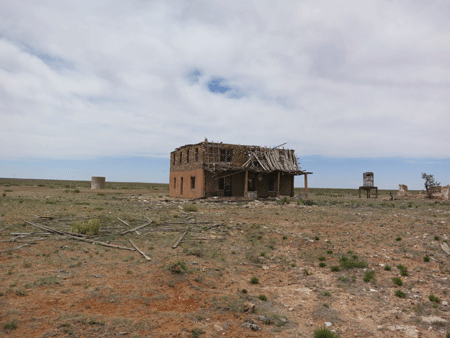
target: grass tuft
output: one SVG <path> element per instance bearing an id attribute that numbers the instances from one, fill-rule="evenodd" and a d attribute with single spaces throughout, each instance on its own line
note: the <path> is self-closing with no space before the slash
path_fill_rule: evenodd
<path id="1" fill-rule="evenodd" d="M 335 333 L 324 327 L 322 328 L 316 329 L 314 332 L 314 338 L 338 338 L 338 335 Z"/>

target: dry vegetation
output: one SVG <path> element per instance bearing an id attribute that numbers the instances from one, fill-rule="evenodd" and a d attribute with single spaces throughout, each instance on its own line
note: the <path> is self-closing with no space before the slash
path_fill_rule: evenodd
<path id="1" fill-rule="evenodd" d="M 310 203 L 292 201 L 216 202 L 207 200 L 189 201 L 169 199 L 167 184 L 107 183 L 107 190 L 89 190 L 89 182 L 21 180 L 0 180 L 0 336 L 21 337 L 314 337 L 314 332 L 326 325 L 341 337 L 445 337 L 450 328 L 448 311 L 449 271 L 448 257 L 439 245 L 447 241 L 450 204 L 426 200 L 389 200 L 389 191 L 382 191 L 378 199 L 358 198 L 358 190 L 310 189 Z M 140 252 L 109 247 L 72 239 L 66 234 L 51 233 L 25 222 L 30 222 L 65 232 L 84 233 L 87 239 L 134 249 L 129 239 L 152 260 L 148 262 Z M 244 312 L 245 302 L 255 304 L 255 312 Z M 135 231 L 119 234 L 146 223 L 150 223 Z M 177 247 L 171 247 L 187 232 Z"/>

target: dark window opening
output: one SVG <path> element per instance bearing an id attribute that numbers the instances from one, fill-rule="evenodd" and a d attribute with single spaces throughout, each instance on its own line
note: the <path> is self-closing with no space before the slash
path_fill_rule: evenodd
<path id="1" fill-rule="evenodd" d="M 220 162 L 231 162 L 232 160 L 232 149 L 221 149 L 220 152 Z"/>
<path id="2" fill-rule="evenodd" d="M 249 178 L 248 181 L 248 191 L 255 191 L 255 178 Z"/>
<path id="3" fill-rule="evenodd" d="M 181 177 L 180 186 L 180 195 L 183 195 L 183 177 Z"/>
<path id="4" fill-rule="evenodd" d="M 224 188 L 224 178 L 219 178 L 219 190 L 223 190 Z"/>
<path id="5" fill-rule="evenodd" d="M 189 157 L 190 153 L 189 155 L 189 150 L 187 150 L 186 161 L 188 164 L 190 159 L 189 160 L 190 155 Z"/>
<path id="6" fill-rule="evenodd" d="M 172 159 L 172 163 L 174 166 L 176 161 L 175 158 L 175 153 L 173 153 Z"/>
<path id="7" fill-rule="evenodd" d="M 269 177 L 268 183 L 269 187 L 269 191 L 274 191 L 275 189 L 275 179 L 273 177 Z"/>
<path id="8" fill-rule="evenodd" d="M 195 148 L 195 162 L 198 162 L 198 148 Z"/>
<path id="9" fill-rule="evenodd" d="M 191 189 L 195 189 L 195 176 L 191 176 Z"/>
<path id="10" fill-rule="evenodd" d="M 182 152 L 180 152 L 179 157 L 179 164 L 182 164 Z"/>
<path id="11" fill-rule="evenodd" d="M 173 186 L 175 190 L 176 188 L 176 177 L 174 177 Z"/>

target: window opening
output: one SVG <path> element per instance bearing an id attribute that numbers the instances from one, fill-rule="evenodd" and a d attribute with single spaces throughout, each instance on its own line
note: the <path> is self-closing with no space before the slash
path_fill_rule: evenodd
<path id="1" fill-rule="evenodd" d="M 224 178 L 219 178 L 219 190 L 223 190 L 224 188 Z"/>
<path id="2" fill-rule="evenodd" d="M 195 176 L 191 176 L 191 189 L 195 189 Z"/>
<path id="3" fill-rule="evenodd" d="M 220 152 L 220 162 L 231 162 L 232 160 L 232 149 L 221 149 Z"/>

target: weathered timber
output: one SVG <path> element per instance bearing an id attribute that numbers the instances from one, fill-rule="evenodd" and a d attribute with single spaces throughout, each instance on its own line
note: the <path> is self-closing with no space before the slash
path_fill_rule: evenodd
<path id="1" fill-rule="evenodd" d="M 12 251 L 17 250 L 24 247 L 31 245 L 29 244 L 26 244 L 16 247 L 4 250 L 1 250 L 0 252 L 8 252 Z"/>
<path id="2" fill-rule="evenodd" d="M 144 227 L 151 223 L 152 222 L 147 222 L 149 223 L 146 223 L 142 225 L 132 229 L 127 230 L 123 232 L 119 233 L 119 235 L 123 235 L 127 233 L 135 231 Z"/>
<path id="3" fill-rule="evenodd" d="M 130 227 L 131 227 L 131 225 L 125 221 L 121 219 L 118 217 L 117 218 L 117 219 L 125 224 Z M 134 230 L 136 233 L 137 234 L 140 236 L 141 234 L 136 230 Z"/>
<path id="4" fill-rule="evenodd" d="M 142 251 L 133 243 L 131 239 L 129 240 L 130 242 L 133 246 L 147 261 L 151 261 L 151 258 L 148 256 Z"/>
<path id="5" fill-rule="evenodd" d="M 172 247 L 174 249 L 175 249 L 184 237 L 188 231 L 185 231 L 183 234 L 178 240 Z"/>
<path id="6" fill-rule="evenodd" d="M 24 221 L 29 224 L 40 228 L 44 230 L 62 235 L 66 235 L 78 237 L 83 238 L 87 237 L 83 235 L 70 232 L 62 231 L 63 230 L 58 230 L 45 226 L 27 221 Z"/>
<path id="7" fill-rule="evenodd" d="M 118 245 L 111 244 L 103 242 L 91 240 L 88 239 L 71 236 L 69 235 L 70 236 L 65 236 L 68 238 L 82 241 L 94 244 L 96 244 L 104 246 L 109 247 L 126 250 L 132 251 L 136 251 L 135 250 L 134 248 L 130 248 Z"/>

